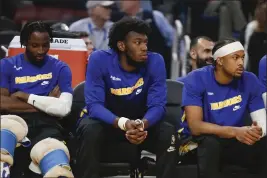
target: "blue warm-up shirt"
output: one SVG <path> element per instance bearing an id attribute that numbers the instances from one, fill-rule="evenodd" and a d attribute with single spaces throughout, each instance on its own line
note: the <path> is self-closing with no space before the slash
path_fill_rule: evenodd
<path id="1" fill-rule="evenodd" d="M 98 119 L 110 124 L 112 124 L 117 117 L 126 117 L 130 119 L 140 119 L 144 118 L 148 120 L 150 126 L 163 118 L 165 113 L 166 95 L 167 91 L 166 86 L 166 73 L 164 61 L 160 54 L 149 52 L 147 62 L 145 66 L 137 71 L 132 72 L 128 72 L 123 69 L 120 64 L 118 53 L 113 50 L 109 50 L 105 51 L 101 50 L 92 53 L 89 60 L 85 85 L 85 98 L 87 111 L 85 113 L 91 118 Z"/>
<path id="2" fill-rule="evenodd" d="M 24 59 L 24 54 L 20 54 L 13 57 L 0 60 L 1 72 L 0 88 L 7 88 L 11 94 L 20 91 L 31 94 L 35 94 L 41 96 L 46 96 L 58 85 L 61 92 L 73 93 L 72 86 L 71 87 L 72 81 L 72 76 L 71 71 L 67 64 L 63 62 L 48 55 L 44 57 L 45 63 L 42 67 L 38 67 L 32 64 Z"/>
<path id="3" fill-rule="evenodd" d="M 266 66 L 267 59 L 266 55 L 260 60 L 259 67 L 259 79 L 262 85 L 263 89 L 263 93 L 266 92 L 267 92 L 267 81 L 266 76 L 267 70 L 266 72 L 267 64 Z"/>
<path id="4" fill-rule="evenodd" d="M 184 81 L 185 81 L 187 76 L 182 76 L 184 77 L 179 77 L 175 80 L 182 83 L 184 83 Z"/>
<path id="5" fill-rule="evenodd" d="M 208 66 L 196 70 L 188 74 L 188 75 L 184 80 L 184 85 L 182 99 L 182 107 L 189 106 L 198 106 L 203 108 L 203 120 L 206 122 L 212 123 L 223 126 L 242 126 L 245 113 L 247 109 L 250 113 L 255 111 L 261 109 L 265 108 L 264 103 L 262 97 L 262 91 L 259 80 L 254 74 L 245 71 L 242 75 L 240 79 L 233 80 L 230 84 L 224 85 L 218 83 L 215 78 L 214 71 L 214 66 Z M 186 120 L 186 116 L 184 114 L 181 119 L 182 133 L 190 135 L 190 132 Z"/>

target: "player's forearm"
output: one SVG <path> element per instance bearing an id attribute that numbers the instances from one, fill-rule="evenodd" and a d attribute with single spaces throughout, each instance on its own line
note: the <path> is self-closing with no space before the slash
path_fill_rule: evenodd
<path id="1" fill-rule="evenodd" d="M 29 95 L 27 102 L 33 106 L 50 115 L 56 116 L 59 117 L 63 117 L 67 115 L 71 111 L 72 101 L 73 96 L 69 93 L 64 92 L 62 93 L 61 94 L 59 98 L 58 98 L 47 96 L 40 96 L 32 94 Z"/>
<path id="2" fill-rule="evenodd" d="M 20 112 L 24 112 L 28 113 L 33 112 L 38 112 L 38 110 L 34 107 L 18 99 L 14 98 L 12 98 L 8 96 L 1 95 L 1 101 L 0 110 L 3 111 L 13 113 Z"/>
<path id="3" fill-rule="evenodd" d="M 144 117 L 144 125 L 145 129 L 153 125 L 159 121 L 160 120 L 164 118 L 165 114 L 165 108 L 161 106 L 154 106 L 156 107 L 149 108 Z"/>
<path id="4" fill-rule="evenodd" d="M 89 112 L 89 117 L 98 119 L 106 123 L 117 126 L 118 124 L 118 119 L 116 118 L 119 118 L 110 111 L 103 106 L 104 105 L 98 104 L 91 104 L 87 106 L 87 108 Z"/>
<path id="5" fill-rule="evenodd" d="M 189 127 L 190 129 L 192 134 L 197 136 L 205 134 L 211 135 L 215 135 L 222 138 L 233 138 L 235 137 L 236 129 L 235 127 L 225 126 L 220 126 L 215 124 L 209 123 L 202 121 L 195 121 L 191 123 L 190 122 Z"/>

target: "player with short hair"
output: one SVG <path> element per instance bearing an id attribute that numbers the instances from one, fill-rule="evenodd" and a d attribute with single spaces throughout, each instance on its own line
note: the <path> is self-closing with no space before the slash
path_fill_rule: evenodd
<path id="1" fill-rule="evenodd" d="M 212 55 L 211 53 L 214 46 L 214 44 L 213 40 L 206 36 L 198 36 L 191 41 L 190 46 L 190 51 L 191 65 L 191 69 L 190 71 L 203 67 L 208 65 L 213 64 L 213 60 Z"/>
<path id="2" fill-rule="evenodd" d="M 262 91 L 259 81 L 255 75 L 249 72 L 244 71 L 244 49 L 240 42 L 228 39 L 216 43 L 212 51 L 213 56 L 215 61 L 215 65 L 207 66 L 189 73 L 184 82 L 182 105 L 186 114 L 182 118 L 182 135 L 191 136 L 198 143 L 197 153 L 200 177 L 203 178 L 210 178 L 219 177 L 219 171 L 221 162 L 226 163 L 240 164 L 260 174 L 261 178 L 266 177 L 267 163 L 266 120 L 266 113 L 262 97 Z M 250 114 L 253 124 L 250 126 L 244 126 L 244 117 L 247 110 Z"/>
<path id="3" fill-rule="evenodd" d="M 109 45 L 111 49 L 106 51 L 100 50 L 92 53 L 89 60 L 85 85 L 85 94 L 86 106 L 82 114 L 82 118 L 78 124 L 77 135 L 80 143 L 77 158 L 77 176 L 81 178 L 92 178 L 99 177 L 100 169 L 99 164 L 106 152 L 109 145 L 123 143 L 132 143 L 132 147 L 138 147 L 142 150 L 148 150 L 154 152 L 157 157 L 157 177 L 166 178 L 170 178 L 174 176 L 175 156 L 175 127 L 168 123 L 164 122 L 166 98 L 166 72 L 164 64 L 164 60 L 160 54 L 147 51 L 148 34 L 151 30 L 148 24 L 144 21 L 129 17 L 124 18 L 113 25 L 109 34 Z"/>
<path id="4" fill-rule="evenodd" d="M 189 51 L 190 59 L 190 64 L 187 68 L 187 71 L 190 72 L 197 69 L 213 64 L 214 61 L 212 57 L 212 50 L 214 46 L 214 42 L 209 37 L 205 36 L 198 36 L 191 41 L 190 46 L 190 53 Z M 184 77 L 178 77 L 176 81 L 184 83 L 183 82 L 187 76 L 182 76 Z"/>
<path id="5" fill-rule="evenodd" d="M 14 114 L 23 118 L 26 122 L 29 128 L 28 137 L 31 141 L 33 146 L 38 142 L 49 137 L 55 138 L 59 140 L 63 140 L 62 131 L 58 121 L 69 113 L 71 109 L 73 94 L 72 85 L 72 76 L 71 71 L 67 64 L 59 60 L 54 58 L 47 54 L 49 50 L 52 39 L 52 32 L 49 26 L 42 22 L 38 21 L 25 24 L 21 32 L 20 39 L 21 45 L 26 47 L 25 52 L 12 57 L 3 59 L 0 61 L 1 71 L 0 88 L 1 92 L 1 103 L 0 108 L 1 114 Z M 41 175 L 35 174 L 28 169 L 31 160 L 30 155 L 30 149 L 28 148 L 19 147 L 16 151 L 15 158 L 15 163 L 13 167 L 11 167 L 11 178 L 20 178 L 23 173 L 25 177 L 33 178 L 34 177 L 44 177 Z"/>

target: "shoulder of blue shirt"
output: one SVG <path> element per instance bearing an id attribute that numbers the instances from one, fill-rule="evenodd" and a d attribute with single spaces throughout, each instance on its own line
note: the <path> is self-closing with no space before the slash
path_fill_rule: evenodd
<path id="1" fill-rule="evenodd" d="M 115 50 L 111 49 L 108 49 L 110 50 L 97 50 L 92 53 L 89 58 L 89 63 L 91 59 L 92 60 L 95 60 L 95 63 L 97 60 L 97 63 L 105 64 L 107 61 L 111 61 L 109 60 L 119 54 Z M 158 62 L 163 62 L 164 60 L 162 56 L 158 53 L 149 51 L 148 54 L 148 60 L 147 58 L 148 65 L 158 64 Z"/>
<path id="2" fill-rule="evenodd" d="M 194 70 L 190 72 L 185 76 L 179 77 L 176 79 L 176 81 L 184 83 L 185 82 L 187 81 L 185 80 L 192 78 L 192 77 L 194 78 L 198 78 L 204 75 L 206 75 L 204 74 L 208 72 L 208 71 L 213 69 L 213 66 L 207 66 L 205 67 L 204 67 Z"/>
<path id="3" fill-rule="evenodd" d="M 19 60 L 21 60 L 21 55 L 25 55 L 22 53 L 20 53 L 20 54 L 6 58 L 1 59 L 2 62 L 7 65 L 12 65 L 17 64 L 15 63 Z M 56 65 L 65 66 L 69 67 L 68 64 L 67 64 L 63 61 L 61 59 L 57 59 L 52 56 L 48 55 L 46 56 L 48 60 L 48 61 L 54 63 Z"/>
<path id="4" fill-rule="evenodd" d="M 10 64 L 11 64 L 11 65 L 15 63 L 16 59 L 17 60 L 19 55 L 15 55 L 17 56 L 7 57 L 6 57 L 0 60 L 2 62 L 0 63 Z"/>
<path id="5" fill-rule="evenodd" d="M 214 68 L 214 66 L 211 65 L 197 69 L 193 71 L 192 71 L 185 76 L 181 77 L 178 77 L 176 80 L 178 81 L 186 84 L 187 81 L 190 80 L 194 79 L 196 81 L 201 81 L 203 79 L 204 81 L 206 76 L 205 74 L 212 72 Z M 251 72 L 245 71 L 244 72 L 242 76 L 243 80 L 248 80 L 254 82 L 252 81 L 258 80 L 257 76 Z"/>
<path id="6" fill-rule="evenodd" d="M 266 55 L 262 57 L 259 64 L 260 66 L 264 66 L 265 65 L 266 66 L 267 59 L 267 55 Z"/>

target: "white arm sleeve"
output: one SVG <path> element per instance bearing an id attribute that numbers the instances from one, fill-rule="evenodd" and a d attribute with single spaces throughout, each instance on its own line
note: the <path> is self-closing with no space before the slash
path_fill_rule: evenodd
<path id="1" fill-rule="evenodd" d="M 260 126 L 262 129 L 263 134 L 262 137 L 266 136 L 266 126 L 267 128 L 266 121 L 266 110 L 264 109 L 260 109 L 251 113 L 250 114 L 250 115 L 252 119 L 252 121 L 256 121 L 259 127 Z"/>
<path id="2" fill-rule="evenodd" d="M 262 95 L 265 106 L 266 110 L 267 108 L 267 103 L 266 102 L 267 98 L 266 100 L 267 94 L 267 92 L 263 93 Z"/>
<path id="3" fill-rule="evenodd" d="M 28 103 L 39 109 L 44 112 L 50 115 L 59 117 L 63 117 L 67 115 L 71 110 L 73 95 L 70 93 L 65 92 L 61 93 L 61 94 L 59 98 L 58 98 L 47 96 L 40 96 L 32 94 L 31 93 L 28 99 Z"/>

